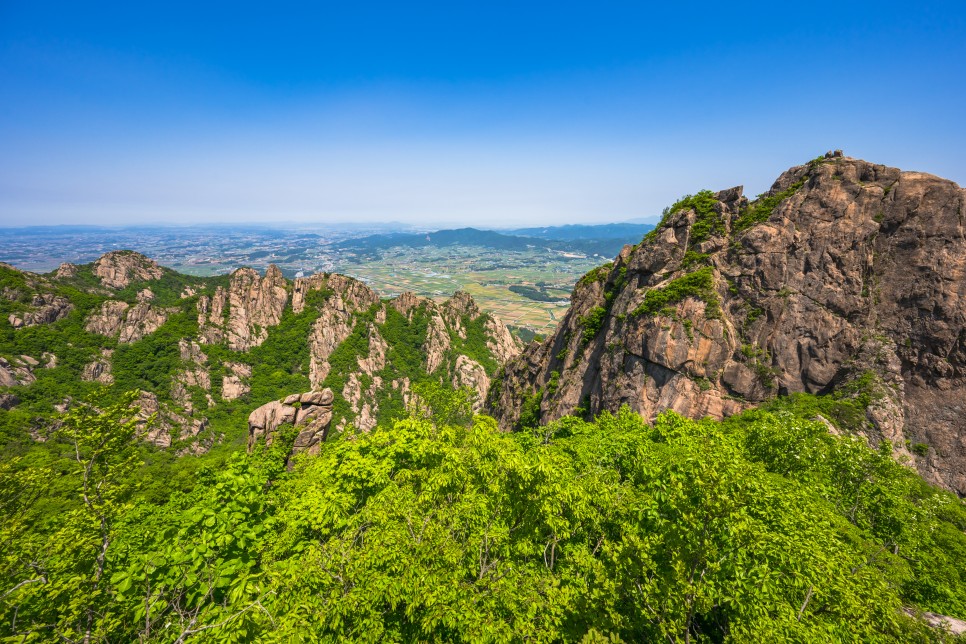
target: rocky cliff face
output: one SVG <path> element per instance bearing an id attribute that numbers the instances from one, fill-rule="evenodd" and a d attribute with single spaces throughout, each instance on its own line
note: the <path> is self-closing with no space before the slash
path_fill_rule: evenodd
<path id="1" fill-rule="evenodd" d="M 33 326 L 52 323 L 64 318 L 73 310 L 73 306 L 67 298 L 57 296 L 50 294 L 40 293 L 31 297 L 30 308 L 19 314 L 9 314 L 8 320 L 11 326 L 16 329 L 26 326 Z"/>
<path id="2" fill-rule="evenodd" d="M 160 279 L 163 275 L 163 270 L 156 262 L 138 253 L 130 251 L 113 251 L 104 255 L 94 262 L 92 269 L 94 275 L 99 278 L 103 286 L 113 289 L 123 289 L 133 282 L 147 281 Z M 76 268 L 69 264 L 62 264 L 57 273 L 57 278 L 72 277 L 76 274 Z"/>
<path id="3" fill-rule="evenodd" d="M 354 324 L 354 317 L 379 304 L 380 299 L 376 293 L 363 283 L 342 275 L 324 273 L 294 280 L 292 304 L 294 313 L 300 313 L 305 309 L 307 300 L 314 293 L 321 295 L 315 304 L 320 314 L 314 324 L 309 338 L 310 356 L 310 381 L 313 387 L 318 387 L 327 377 L 330 371 L 329 358 L 338 346 L 351 334 Z"/>
<path id="4" fill-rule="evenodd" d="M 226 340 L 230 349 L 237 351 L 246 351 L 263 343 L 267 337 L 269 328 L 279 324 L 288 300 L 287 283 L 278 266 L 270 265 L 263 278 L 254 269 L 246 268 L 239 269 L 232 273 L 229 288 L 218 287 L 213 296 L 201 296 L 198 303 L 199 323 L 202 340 L 207 344 L 214 344 Z"/>
<path id="5" fill-rule="evenodd" d="M 507 429 L 538 417 L 542 423 L 569 414 L 615 410 L 625 404 L 649 418 L 668 408 L 692 417 L 722 417 L 778 395 L 796 392 L 823 394 L 861 384 L 870 394 L 867 434 L 872 442 L 890 439 L 899 458 L 911 459 L 926 479 L 966 494 L 966 220 L 966 192 L 950 181 L 845 157 L 830 157 L 785 171 L 766 194 L 749 203 L 740 187 L 715 193 L 702 192 L 671 207 L 659 227 L 637 246 L 625 248 L 613 263 L 584 276 L 574 292 L 571 309 L 550 338 L 508 363 L 490 394 L 489 409 Z"/>
<path id="6" fill-rule="evenodd" d="M 172 310 L 154 306 L 151 302 L 153 295 L 150 290 L 146 289 L 139 293 L 137 302 L 133 307 L 124 301 L 110 300 L 103 302 L 99 310 L 88 317 L 85 324 L 85 330 L 105 336 L 116 336 L 121 343 L 132 343 L 158 330 L 165 322 Z"/>

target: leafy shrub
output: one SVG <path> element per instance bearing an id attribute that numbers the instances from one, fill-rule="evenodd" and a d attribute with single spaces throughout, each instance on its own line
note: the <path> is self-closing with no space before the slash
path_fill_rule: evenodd
<path id="1" fill-rule="evenodd" d="M 806 183 L 809 178 L 807 174 L 785 190 L 770 196 L 762 197 L 757 200 L 741 213 L 734 223 L 733 232 L 737 233 L 759 224 L 767 221 L 776 207 L 782 202 L 797 192 Z"/>
<path id="2" fill-rule="evenodd" d="M 596 306 L 589 311 L 586 315 L 580 318 L 579 324 L 582 328 L 581 337 L 582 345 L 586 346 L 595 338 L 600 331 L 607 316 L 607 309 L 602 306 Z"/>
<path id="3" fill-rule="evenodd" d="M 187 478 L 165 499 L 140 495 L 158 482 L 145 479 L 122 407 L 81 419 L 55 440 L 70 467 L 53 460 L 0 462 L 0 561 L 6 582 L 0 605 L 0 636 L 17 639 L 35 630 L 67 638 L 89 631 L 101 641 L 170 641 L 204 627 L 204 638 L 219 641 L 334 641 L 359 637 L 384 640 L 691 641 L 952 641 L 906 614 L 902 608 L 966 615 L 966 507 L 960 499 L 926 484 L 918 475 L 857 439 L 830 435 L 823 423 L 802 416 L 810 406 L 751 410 L 722 422 L 689 420 L 668 412 L 649 425 L 627 409 L 586 422 L 570 416 L 533 432 L 502 433 L 491 418 L 449 414 L 451 394 L 439 389 L 440 416 L 416 417 L 324 442 L 318 457 L 298 457 L 291 472 L 285 462 L 295 431 L 284 427 L 274 445 L 251 454 L 159 461 L 149 475 L 171 486 L 178 467 Z M 54 493 L 75 499 L 66 511 L 38 515 L 38 502 Z M 96 504 L 80 501 L 84 489 L 104 490 Z"/>
<path id="4" fill-rule="evenodd" d="M 635 316 L 656 314 L 666 307 L 679 302 L 688 297 L 693 297 L 704 301 L 707 306 L 706 311 L 709 318 L 720 314 L 718 297 L 714 290 L 713 267 L 706 267 L 672 280 L 663 287 L 650 289 L 645 294 L 643 302 L 630 313 Z"/>

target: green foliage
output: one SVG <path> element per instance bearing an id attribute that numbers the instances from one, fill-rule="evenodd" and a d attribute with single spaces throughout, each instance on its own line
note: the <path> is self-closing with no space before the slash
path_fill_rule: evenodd
<path id="1" fill-rule="evenodd" d="M 610 272 L 613 267 L 613 262 L 609 262 L 591 270 L 587 273 L 577 282 L 576 286 L 577 288 L 586 286 L 596 282 L 604 282 L 608 277 Z"/>
<path id="2" fill-rule="evenodd" d="M 20 642 L 86 638 L 93 641 L 437 641 L 941 641 L 950 639 L 907 616 L 902 607 L 966 616 L 966 509 L 960 499 L 926 485 L 916 474 L 855 438 L 830 436 L 824 424 L 805 417 L 813 408 L 802 396 L 788 406 L 750 411 L 722 422 L 692 421 L 666 412 L 651 427 L 628 409 L 587 422 L 569 416 L 532 432 L 502 433 L 491 418 L 471 416 L 466 395 L 418 384 L 423 403 L 408 418 L 366 433 L 348 433 L 324 443 L 318 457 L 298 457 L 293 471 L 285 466 L 295 429 L 283 428 L 272 447 L 199 468 L 193 485 L 157 504 L 137 497 L 138 457 L 126 406 L 79 409 L 66 426 L 64 440 L 78 454 L 65 475 L 11 461 L 0 464 L 0 559 L 5 581 L 0 593 L 0 636 Z M 43 518 L 32 509 L 60 478 L 77 493 L 97 492 L 71 510 Z"/>
<path id="3" fill-rule="evenodd" d="M 708 240 L 711 236 L 724 234 L 725 230 L 723 220 L 715 208 L 718 203 L 714 193 L 709 190 L 703 190 L 692 196 L 688 195 L 677 202 L 671 207 L 671 213 L 681 210 L 694 210 L 696 217 L 690 231 L 689 247 Z"/>
<path id="4" fill-rule="evenodd" d="M 473 403 L 476 396 L 475 392 L 467 387 L 463 387 L 455 390 L 438 384 L 434 382 L 422 382 L 412 386 L 413 401 L 410 405 L 409 418 L 414 419 L 427 419 L 438 427 L 455 426 L 468 427 L 473 422 Z"/>
<path id="5" fill-rule="evenodd" d="M 815 396 L 803 394 L 792 394 L 786 397 L 780 397 L 763 405 L 763 408 L 771 411 L 791 413 L 804 418 L 814 418 L 820 415 L 833 422 L 836 426 L 853 433 L 865 432 L 868 428 L 869 423 L 866 413 L 867 408 L 881 395 L 876 390 L 878 380 L 874 372 L 869 371 L 862 374 L 854 380 L 843 385 L 830 394 L 823 396 Z M 745 356 L 757 361 L 762 358 L 770 362 L 767 352 L 753 345 L 745 345 L 742 349 Z"/>
<path id="6" fill-rule="evenodd" d="M 541 406 L 544 394 L 543 388 L 531 394 L 525 395 L 522 400 L 520 416 L 517 425 L 517 429 L 526 429 L 539 427 L 541 419 Z"/>
<path id="7" fill-rule="evenodd" d="M 9 489 L 3 506 L 13 506 L 15 513 L 3 519 L 3 535 L 12 540 L 4 545 L 2 565 L 6 569 L 5 586 L 0 593 L 0 616 L 4 624 L 0 633 L 29 640 L 41 639 L 74 641 L 104 639 L 120 620 L 112 606 L 113 592 L 109 579 L 113 566 L 111 555 L 123 517 L 130 507 L 130 499 L 136 488 L 135 473 L 139 465 L 139 455 L 134 439 L 136 424 L 131 415 L 135 391 L 110 404 L 98 398 L 78 405 L 66 416 L 58 433 L 73 451 L 72 467 L 62 474 L 67 480 L 56 482 L 70 489 L 81 501 L 58 517 L 30 516 L 30 508 L 25 506 L 23 493 Z M 46 469 L 8 468 L 0 474 L 28 486 L 26 494 L 37 495 L 37 489 L 53 485 L 52 472 Z M 33 526 L 24 526 L 24 518 L 32 519 Z"/>
<path id="8" fill-rule="evenodd" d="M 711 254 L 696 252 L 698 251 L 688 250 L 682 259 L 681 264 L 681 269 L 687 269 L 695 265 L 701 265 L 707 263 L 707 262 Z"/>
<path id="9" fill-rule="evenodd" d="M 163 269 L 162 277 L 156 280 L 133 282 L 123 289 L 118 290 L 111 298 L 133 303 L 137 301 L 137 294 L 145 288 L 150 289 L 154 296 L 151 304 L 162 307 L 178 306 L 183 303 L 181 296 L 190 285 L 196 292 L 212 290 L 215 284 L 228 285 L 228 276 L 211 277 L 205 278 L 187 275 L 168 269 Z"/>
<path id="10" fill-rule="evenodd" d="M 525 344 L 535 341 L 538 335 L 533 329 L 526 327 L 507 325 L 512 334 Z"/>
<path id="11" fill-rule="evenodd" d="M 706 313 L 708 317 L 715 317 L 720 314 L 718 297 L 714 290 L 714 275 L 712 267 L 705 267 L 698 270 L 673 279 L 663 287 L 650 289 L 646 292 L 643 302 L 630 313 L 635 316 L 646 315 L 655 315 L 666 307 L 681 301 L 688 297 L 693 297 L 703 301 L 707 304 Z"/>
<path id="12" fill-rule="evenodd" d="M 760 198 L 748 206 L 735 221 L 732 232 L 737 233 L 768 220 L 776 207 L 782 202 L 797 192 L 807 181 L 810 175 L 806 174 L 798 181 L 794 183 L 786 189 L 776 194 Z"/>
<path id="13" fill-rule="evenodd" d="M 542 302 L 555 302 L 566 298 L 565 296 L 548 293 L 545 289 L 522 285 L 512 285 L 507 288 L 512 292 L 532 300 Z"/>
<path id="14" fill-rule="evenodd" d="M 481 364 L 488 375 L 492 376 L 501 367 L 490 351 L 487 343 L 489 336 L 485 326 L 491 319 L 488 314 L 483 314 L 474 319 L 463 315 L 462 324 L 467 336 L 463 338 L 454 333 L 449 334 L 453 351 L 463 354 Z"/>
<path id="15" fill-rule="evenodd" d="M 551 373 L 546 386 L 546 395 L 553 396 L 556 392 L 559 386 L 560 373 L 554 369 Z"/>
<path id="16" fill-rule="evenodd" d="M 595 338 L 600 331 L 605 321 L 607 314 L 607 309 L 602 306 L 596 306 L 585 315 L 580 318 L 579 325 L 582 329 L 581 337 L 582 345 L 586 346 Z"/>
<path id="17" fill-rule="evenodd" d="M 184 338 L 196 337 L 198 331 L 197 314 L 185 309 L 170 316 L 158 330 L 133 343 L 127 344 L 118 344 L 112 359 L 115 390 L 119 392 L 140 389 L 156 393 L 161 400 L 169 399 L 172 376 L 182 365 L 179 349 L 179 341 Z"/>

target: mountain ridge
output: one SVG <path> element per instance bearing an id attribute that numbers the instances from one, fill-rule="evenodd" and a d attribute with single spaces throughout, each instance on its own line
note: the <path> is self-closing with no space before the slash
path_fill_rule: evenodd
<path id="1" fill-rule="evenodd" d="M 501 250 L 524 251 L 534 248 L 544 248 L 560 252 L 572 252 L 577 251 L 589 254 L 613 255 L 629 238 L 637 238 L 650 227 L 645 226 L 620 227 L 616 232 L 611 231 L 598 238 L 586 239 L 565 235 L 560 238 L 538 235 L 531 236 L 517 234 L 517 231 L 498 231 L 468 227 L 456 229 L 447 229 L 423 233 L 397 233 L 372 235 L 333 244 L 339 250 L 363 253 L 374 253 L 397 246 L 413 247 L 465 245 L 486 247 Z M 595 226 L 577 227 L 583 230 L 600 227 Z M 548 228 L 535 228 L 526 230 L 541 231 Z M 567 227 L 550 227 L 556 229 Z"/>
<path id="2" fill-rule="evenodd" d="M 724 417 L 784 394 L 799 392 L 869 398 L 864 417 L 852 427 L 876 444 L 889 439 L 898 458 L 914 464 L 927 480 L 966 494 L 966 425 L 956 410 L 966 392 L 966 240 L 963 217 L 966 192 L 954 183 L 925 173 L 908 172 L 847 157 L 828 156 L 785 171 L 757 201 L 747 201 L 740 187 L 688 196 L 667 210 L 661 224 L 637 246 L 626 246 L 613 262 L 587 274 L 576 286 L 569 311 L 554 334 L 507 364 L 490 394 L 488 408 L 507 429 L 581 413 L 594 414 L 626 404 L 649 419 L 667 408 L 691 417 Z"/>
<path id="3" fill-rule="evenodd" d="M 333 427 L 340 432 L 350 424 L 366 430 L 404 412 L 415 383 L 430 380 L 446 388 L 470 387 L 480 406 L 496 367 L 519 347 L 501 320 L 481 311 L 468 293 L 458 292 L 442 303 L 408 293 L 386 301 L 361 281 L 329 272 L 288 281 L 273 264 L 263 274 L 243 267 L 226 276 L 199 278 L 179 274 L 134 251 L 111 251 L 89 265 L 66 264 L 43 276 L 8 267 L 0 268 L 0 387 L 6 387 L 4 407 L 15 408 L 37 437 L 56 424 L 56 416 L 94 387 L 103 386 L 116 392 L 141 389 L 142 435 L 157 445 L 195 452 L 209 448 L 226 433 L 240 434 L 245 417 L 256 406 L 301 390 L 334 389 Z M 38 413 L 32 421 L 22 417 L 30 408 Z"/>

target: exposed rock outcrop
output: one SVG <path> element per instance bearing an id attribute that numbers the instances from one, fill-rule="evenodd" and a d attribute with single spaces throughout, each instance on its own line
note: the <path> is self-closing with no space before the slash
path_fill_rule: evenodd
<path id="1" fill-rule="evenodd" d="M 85 328 L 88 332 L 95 333 L 106 336 L 113 336 L 118 334 L 124 322 L 126 312 L 131 307 L 126 302 L 113 300 L 103 302 L 98 312 L 90 315 L 86 321 Z"/>
<path id="2" fill-rule="evenodd" d="M 252 269 L 239 269 L 226 278 L 213 278 L 209 284 L 175 274 L 134 253 L 120 252 L 105 255 L 89 267 L 62 267 L 59 278 L 70 279 L 92 269 L 102 283 L 95 286 L 84 280 L 70 285 L 88 292 L 94 303 L 84 301 L 86 331 L 132 344 L 157 331 L 185 306 L 197 306 L 198 333 L 179 342 L 180 361 L 173 361 L 165 350 L 160 366 L 143 353 L 154 382 L 159 374 L 168 380 L 164 391 L 146 391 L 141 401 L 144 439 L 165 447 L 176 445 L 179 452 L 204 450 L 196 435 L 211 443 L 203 413 L 220 402 L 242 399 L 264 388 L 265 379 L 282 370 L 294 376 L 308 376 L 311 389 L 330 388 L 346 402 L 338 406 L 336 425 L 342 429 L 351 424 L 365 431 L 403 411 L 412 395 L 411 382 L 422 382 L 428 374 L 439 385 L 469 386 L 482 398 L 497 363 L 519 349 L 503 323 L 481 312 L 469 294 L 461 292 L 440 303 L 408 292 L 387 302 L 362 281 L 338 274 L 321 274 L 288 282 L 274 265 L 262 277 Z M 16 326 L 50 322 L 71 314 L 73 303 L 56 292 L 56 277 L 20 272 L 0 293 Z M 120 375 L 121 363 L 111 364 L 118 356 L 85 336 L 77 346 L 91 352 L 87 364 L 75 365 L 71 359 L 60 361 L 81 380 L 111 385 Z M 282 338 L 286 355 L 237 356 L 218 365 L 205 354 L 224 355 L 226 349 L 243 354 L 262 344 L 287 315 L 300 316 L 285 331 L 294 334 Z M 39 361 L 31 356 L 10 357 L 0 364 L 0 386 L 20 387 L 32 382 Z M 56 366 L 58 357 L 47 351 L 41 355 L 45 368 Z M 272 373 L 252 368 L 256 359 L 271 364 Z M 336 375 L 330 359 L 339 350 Z M 149 427 L 146 419 L 155 412 L 159 419 Z M 305 435 L 298 444 L 316 444 Z M 125 360 L 125 378 L 129 377 L 130 360 Z"/>
<path id="3" fill-rule="evenodd" d="M 426 356 L 426 371 L 432 375 L 444 362 L 451 345 L 449 334 L 446 323 L 437 309 L 433 308 L 427 328 L 427 338 L 424 348 Z"/>
<path id="4" fill-rule="evenodd" d="M 210 395 L 211 387 L 211 377 L 207 367 L 207 357 L 196 342 L 181 338 L 179 342 L 179 356 L 185 365 L 184 369 L 176 374 L 171 389 L 171 397 L 189 414 L 194 412 L 193 397 L 189 388 L 193 387 L 203 389 L 208 408 L 216 404 Z"/>
<path id="5" fill-rule="evenodd" d="M 31 369 L 39 363 L 28 356 L 13 357 L 10 362 L 4 358 L 0 357 L 0 386 L 5 387 L 11 387 L 29 384 L 37 380 Z"/>
<path id="6" fill-rule="evenodd" d="M 504 323 L 498 318 L 490 316 L 486 321 L 485 328 L 488 336 L 487 347 L 497 361 L 502 364 L 519 354 L 522 349 L 520 341 L 512 334 Z"/>
<path id="7" fill-rule="evenodd" d="M 171 312 L 170 310 L 158 308 L 149 303 L 149 300 L 144 300 L 130 308 L 120 329 L 118 341 L 122 343 L 132 343 L 156 331 L 164 324 Z"/>
<path id="8" fill-rule="evenodd" d="M 224 366 L 228 369 L 230 373 L 223 376 L 222 381 L 222 390 L 221 397 L 225 400 L 235 400 L 247 395 L 250 391 L 250 387 L 247 382 L 252 376 L 252 367 L 246 364 L 231 362 L 227 362 Z"/>
<path id="9" fill-rule="evenodd" d="M 489 389 L 491 381 L 482 365 L 464 355 L 459 355 L 456 360 L 452 384 L 454 388 L 467 387 L 477 393 L 473 405 L 474 412 L 479 412 L 483 407 L 486 393 Z"/>
<path id="10" fill-rule="evenodd" d="M 353 316 L 381 303 L 378 294 L 361 282 L 339 274 L 319 274 L 306 278 L 296 278 L 293 288 L 292 306 L 295 313 L 302 312 L 311 293 L 317 292 L 321 295 L 315 305 L 320 315 L 313 325 L 309 338 L 310 358 L 310 381 L 313 387 L 319 387 L 329 374 L 330 368 L 328 360 L 337 347 L 351 334 L 354 326 Z"/>
<path id="11" fill-rule="evenodd" d="M 261 345 L 268 336 L 268 329 L 279 324 L 288 300 L 288 293 L 285 279 L 277 266 L 271 264 L 262 278 L 253 268 L 238 269 L 232 273 L 228 289 L 219 287 L 212 297 L 202 296 L 198 300 L 199 322 L 202 342 L 212 345 L 226 339 L 230 349 L 237 351 L 247 351 L 253 347 Z"/>
<path id="12" fill-rule="evenodd" d="M 571 309 L 550 338 L 529 348 L 506 367 L 488 405 L 506 429 L 517 425 L 522 397 L 542 391 L 541 418 L 546 422 L 582 408 L 594 413 L 627 405 L 649 418 L 668 408 L 693 417 L 721 417 L 780 394 L 795 392 L 826 393 L 863 377 L 878 392 L 868 412 L 871 441 L 892 440 L 899 458 L 913 458 L 904 448 L 906 441 L 928 445 L 928 453 L 915 457 L 915 465 L 927 479 L 966 495 L 966 240 L 966 192 L 948 180 L 835 155 L 784 172 L 767 193 L 750 204 L 739 187 L 685 201 L 667 214 L 661 225 L 638 246 L 625 248 L 612 265 L 587 274 L 574 291 Z"/>
<path id="13" fill-rule="evenodd" d="M 142 391 L 139 398 L 135 403 L 137 407 L 138 433 L 141 439 L 163 448 L 171 447 L 176 436 L 178 440 L 198 439 L 208 427 L 207 418 L 195 418 L 177 413 L 165 405 L 161 404 L 154 393 Z M 211 436 L 205 442 L 195 440 L 183 453 L 202 453 L 210 447 L 213 441 Z"/>
<path id="14" fill-rule="evenodd" d="M 290 455 L 303 452 L 317 455 L 321 444 L 325 439 L 331 422 L 334 396 L 330 389 L 291 395 L 282 400 L 272 401 L 255 409 L 249 416 L 249 428 L 248 449 L 250 453 L 259 442 L 271 445 L 280 426 L 284 424 L 291 425 L 299 429 Z"/>
<path id="15" fill-rule="evenodd" d="M 154 332 L 164 324 L 172 310 L 155 307 L 148 298 L 132 306 L 125 302 L 116 300 L 110 300 L 103 302 L 99 311 L 90 315 L 85 323 L 85 329 L 90 332 L 106 336 L 118 336 L 118 341 L 122 343 L 133 343 Z"/>
<path id="16" fill-rule="evenodd" d="M 19 314 L 10 314 L 8 321 L 15 328 L 34 326 L 42 324 L 49 324 L 64 318 L 73 310 L 73 306 L 67 298 L 50 294 L 35 294 L 31 301 L 31 308 Z"/>
<path id="17" fill-rule="evenodd" d="M 113 384 L 114 380 L 112 373 L 112 367 L 111 358 L 113 354 L 113 350 L 104 349 L 98 358 L 85 366 L 81 375 L 81 379 L 87 381 L 95 381 L 107 385 Z"/>
<path id="18" fill-rule="evenodd" d="M 470 294 L 465 291 L 460 290 L 455 292 L 453 296 L 442 305 L 442 314 L 448 325 L 453 328 L 459 337 L 465 339 L 466 333 L 462 320 L 464 316 L 475 320 L 481 313 L 478 307 Z"/>
<path id="19" fill-rule="evenodd" d="M 9 410 L 14 408 L 20 403 L 20 399 L 14 394 L 9 393 L 0 394 L 0 409 Z"/>
<path id="20" fill-rule="evenodd" d="M 160 279 L 163 275 L 163 270 L 156 262 L 138 253 L 124 250 L 108 252 L 93 263 L 93 274 L 98 277 L 104 286 L 114 289 L 121 289 L 136 281 L 146 281 Z"/>
<path id="21" fill-rule="evenodd" d="M 78 266 L 75 264 L 64 262 L 66 263 L 61 263 L 55 273 L 55 278 L 60 279 L 70 279 L 76 277 L 78 270 Z"/>
<path id="22" fill-rule="evenodd" d="M 934 628 L 943 630 L 955 636 L 960 636 L 966 633 L 966 620 L 956 618 L 929 612 L 923 612 L 920 617 Z M 912 617 L 917 615 L 912 611 L 907 611 Z"/>

